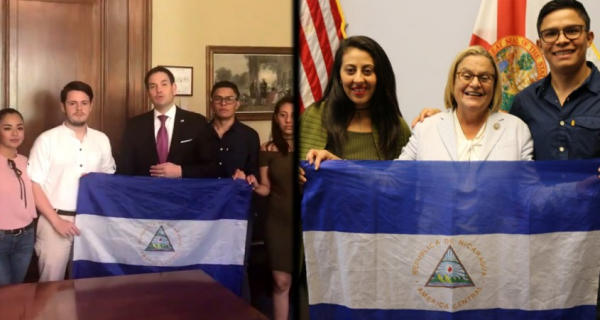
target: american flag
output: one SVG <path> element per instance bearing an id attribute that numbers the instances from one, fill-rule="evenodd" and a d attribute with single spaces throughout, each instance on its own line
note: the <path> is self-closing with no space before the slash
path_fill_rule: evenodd
<path id="1" fill-rule="evenodd" d="M 342 11 L 338 0 L 302 0 L 300 11 L 299 45 L 300 49 L 300 91 L 301 95 L 300 110 L 302 110 L 321 98 L 329 77 L 333 63 L 335 52 L 340 44 L 340 40 L 346 37 L 345 32 L 345 23 Z"/>

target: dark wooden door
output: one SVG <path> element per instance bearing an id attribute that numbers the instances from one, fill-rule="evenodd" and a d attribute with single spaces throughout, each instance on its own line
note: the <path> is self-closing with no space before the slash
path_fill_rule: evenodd
<path id="1" fill-rule="evenodd" d="M 73 80 L 81 80 L 91 85 L 94 91 L 94 107 L 88 122 L 90 127 L 103 131 L 108 135 L 114 151 L 118 150 L 126 119 L 149 109 L 143 83 L 143 77 L 150 64 L 151 0 L 0 0 L 2 12 L 1 46 L 0 99 L 2 106 L 16 108 L 23 114 L 26 124 L 26 138 L 19 150 L 21 154 L 27 155 L 35 139 L 40 133 L 61 123 L 63 118 L 60 101 L 60 91 L 65 84 Z"/>
<path id="2" fill-rule="evenodd" d="M 89 126 L 107 134 L 111 142 L 114 156 L 118 157 L 122 135 L 127 119 L 148 110 L 149 106 L 143 82 L 143 78 L 150 65 L 151 0 L 0 0 L 0 108 L 12 107 L 19 110 L 24 116 L 26 129 L 25 140 L 18 152 L 27 156 L 36 137 L 42 132 L 60 124 L 63 119 L 60 101 L 60 91 L 64 85 L 73 80 L 81 80 L 91 85 L 94 92 L 94 107 L 89 120 Z M 37 281 L 37 259 L 35 254 L 25 281 Z"/>

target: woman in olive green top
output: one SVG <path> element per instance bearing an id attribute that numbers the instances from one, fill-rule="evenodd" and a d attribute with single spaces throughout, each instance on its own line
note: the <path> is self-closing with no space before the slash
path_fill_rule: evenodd
<path id="1" fill-rule="evenodd" d="M 390 62 L 385 52 L 374 40 L 364 36 L 356 36 L 344 39 L 336 53 L 332 72 L 321 101 L 307 108 L 300 119 L 300 157 L 318 165 L 323 160 L 342 158 L 352 160 L 391 160 L 398 157 L 403 146 L 407 144 L 411 131 L 402 117 L 397 100 L 395 76 Z M 300 181 L 305 182 L 302 170 Z"/>

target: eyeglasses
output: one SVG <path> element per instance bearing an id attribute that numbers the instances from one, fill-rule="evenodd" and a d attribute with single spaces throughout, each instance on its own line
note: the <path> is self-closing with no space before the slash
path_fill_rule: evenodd
<path id="1" fill-rule="evenodd" d="M 469 83 L 476 77 L 477 77 L 480 83 L 483 84 L 491 84 L 495 80 L 495 76 L 491 74 L 487 73 L 476 75 L 470 72 L 466 71 L 464 72 L 457 72 L 459 79 L 467 83 Z"/>
<path id="2" fill-rule="evenodd" d="M 237 97 L 232 96 L 224 97 L 218 96 L 212 97 L 212 101 L 218 104 L 222 104 L 223 101 L 228 105 L 235 103 L 236 100 L 237 102 Z"/>
<path id="3" fill-rule="evenodd" d="M 22 176 L 22 170 L 18 169 L 15 163 L 12 159 L 8 159 L 8 164 L 9 168 L 13 170 L 18 179 L 20 188 L 20 196 L 22 201 L 23 199 L 26 209 L 27 207 L 27 202 L 25 184 L 21 176 Z"/>
<path id="4" fill-rule="evenodd" d="M 547 29 L 540 32 L 540 38 L 546 43 L 553 43 L 558 40 L 561 32 L 568 40 L 574 40 L 578 39 L 581 35 L 583 31 L 584 27 L 583 25 L 573 25 L 575 26 L 570 26 L 563 28 L 565 29 L 560 30 L 556 28 Z"/>

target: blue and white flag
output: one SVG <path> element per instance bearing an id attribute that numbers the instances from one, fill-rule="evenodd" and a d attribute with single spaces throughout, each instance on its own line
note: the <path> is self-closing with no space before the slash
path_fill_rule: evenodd
<path id="1" fill-rule="evenodd" d="M 594 319 L 600 269 L 600 182 L 597 171 L 600 161 L 514 162 L 473 162 L 328 161 L 317 171 L 304 163 L 307 178 L 302 207 L 302 214 L 311 319 L 409 319 L 414 320 L 545 319 Z"/>
<path id="2" fill-rule="evenodd" d="M 242 180 L 162 179 L 143 177 L 130 177 L 99 174 L 88 174 L 80 180 L 76 224 L 82 234 L 75 238 L 73 272 L 75 278 L 81 278 L 159 272 L 200 269 L 236 294 L 240 294 L 243 272 L 247 222 L 250 211 L 251 188 Z"/>

